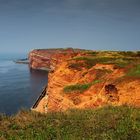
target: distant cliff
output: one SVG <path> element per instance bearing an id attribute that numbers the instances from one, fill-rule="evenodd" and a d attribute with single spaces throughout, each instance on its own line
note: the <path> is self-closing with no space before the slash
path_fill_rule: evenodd
<path id="1" fill-rule="evenodd" d="M 33 69 L 48 70 L 52 69 L 59 63 L 65 59 L 68 59 L 73 57 L 77 55 L 81 50 L 80 49 L 76 49 L 69 48 L 65 49 L 37 49 L 30 52 L 29 55 L 30 68 Z"/>

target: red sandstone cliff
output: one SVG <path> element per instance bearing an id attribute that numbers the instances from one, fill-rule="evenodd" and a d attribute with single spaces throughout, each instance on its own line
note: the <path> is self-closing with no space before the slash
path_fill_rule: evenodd
<path id="1" fill-rule="evenodd" d="M 52 69 L 59 63 L 65 59 L 68 59 L 73 57 L 77 55 L 80 51 L 80 49 L 75 49 L 69 48 L 67 49 L 42 49 L 34 50 L 29 53 L 29 58 L 30 68 L 33 69 L 37 69 L 48 70 L 52 68 Z"/>
<path id="2" fill-rule="evenodd" d="M 30 57 L 31 67 L 36 69 L 44 67 L 50 67 L 52 64 L 55 68 L 55 70 L 49 74 L 48 88 L 46 89 L 46 93 L 44 97 L 40 101 L 37 106 L 34 110 L 41 112 L 54 111 L 62 111 L 73 108 L 80 108 L 78 109 L 87 108 L 93 108 L 100 107 L 106 105 L 121 105 L 126 104 L 140 107 L 140 77 L 126 76 L 126 74 L 130 68 L 133 68 L 132 64 L 135 62 L 138 66 L 140 64 L 139 59 L 132 59 L 132 62 L 125 67 L 118 67 L 116 64 L 111 63 L 110 59 L 106 64 L 102 58 L 102 53 L 98 56 L 92 56 L 85 52 L 76 52 L 72 50 L 62 51 L 58 51 L 52 50 L 54 51 L 42 50 L 36 50 L 30 53 Z M 114 63 L 119 60 L 120 55 L 117 54 L 118 58 L 114 60 Z M 105 55 L 109 58 L 111 53 L 105 53 Z M 70 59 L 75 58 L 75 55 L 77 59 Z M 115 52 L 111 56 L 114 56 Z M 96 57 L 96 63 L 94 60 Z M 57 60 L 57 62 L 52 60 Z M 47 59 L 43 59 L 46 57 Z M 121 57 L 121 61 L 123 60 Z"/>

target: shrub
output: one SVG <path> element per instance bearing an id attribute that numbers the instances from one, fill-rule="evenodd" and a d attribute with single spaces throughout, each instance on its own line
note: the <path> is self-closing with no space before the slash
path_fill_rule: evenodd
<path id="1" fill-rule="evenodd" d="M 81 93 L 88 89 L 91 85 L 92 84 L 89 83 L 85 84 L 79 84 L 71 85 L 64 87 L 64 91 L 65 93 L 69 93 L 74 91 L 75 92 L 80 92 Z"/>
<path id="2" fill-rule="evenodd" d="M 100 53 L 96 51 L 89 51 L 87 52 L 86 53 L 92 56 L 95 56 Z"/>
<path id="3" fill-rule="evenodd" d="M 137 57 L 140 57 L 140 51 L 137 51 Z"/>
<path id="4" fill-rule="evenodd" d="M 140 64 L 136 66 L 130 70 L 128 72 L 126 75 L 126 76 L 130 76 L 139 77 L 140 75 Z"/>
<path id="5" fill-rule="evenodd" d="M 132 51 L 120 51 L 122 52 L 117 52 L 120 54 L 125 57 L 136 57 L 136 53 Z"/>
<path id="6" fill-rule="evenodd" d="M 79 62 L 75 63 L 70 63 L 68 66 L 68 68 L 73 69 L 80 71 L 83 66 L 83 63 L 77 63 Z"/>
<path id="7" fill-rule="evenodd" d="M 116 60 L 116 58 L 108 57 L 77 57 L 73 58 L 73 60 L 82 61 L 86 61 L 84 62 L 85 64 L 88 69 L 97 64 L 97 63 L 101 63 L 105 64 L 108 63 L 112 63 L 113 60 Z"/>
<path id="8" fill-rule="evenodd" d="M 85 91 L 91 87 L 91 86 L 100 82 L 102 81 L 100 80 L 94 80 L 93 82 L 85 84 L 77 84 L 73 85 L 65 86 L 63 90 L 65 93 L 69 93 L 74 92 L 81 93 Z"/>

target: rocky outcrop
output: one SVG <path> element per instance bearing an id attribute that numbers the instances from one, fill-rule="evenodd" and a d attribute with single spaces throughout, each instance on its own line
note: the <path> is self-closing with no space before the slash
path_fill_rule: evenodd
<path id="1" fill-rule="evenodd" d="M 45 89 L 46 93 L 41 99 L 35 108 L 32 108 L 36 111 L 44 113 L 50 111 L 64 111 L 68 109 L 76 108 L 80 109 L 87 108 L 94 108 L 101 107 L 107 105 L 121 105 L 126 104 L 140 107 L 140 77 L 131 78 L 133 77 L 125 77 L 127 69 L 126 68 L 118 67 L 116 68 L 115 64 L 111 64 L 107 63 L 107 64 L 100 63 L 96 64 L 92 64 L 93 61 L 91 62 L 92 59 L 90 57 L 89 61 L 85 63 L 85 60 L 87 61 L 87 58 L 85 59 L 86 53 L 82 51 L 66 50 L 56 50 L 58 51 L 52 50 L 35 50 L 30 53 L 30 62 L 31 68 L 36 69 L 44 67 L 50 68 L 51 66 L 55 67 L 55 70 L 49 74 L 48 87 Z M 76 56 L 80 57 L 80 59 L 70 59 Z M 86 64 L 86 63 L 88 64 L 88 68 Z"/>
<path id="2" fill-rule="evenodd" d="M 54 69 L 56 65 L 65 59 L 71 58 L 75 56 L 82 50 L 78 49 L 75 49 L 70 48 L 66 49 L 40 49 L 34 50 L 29 53 L 29 60 L 30 68 L 32 69 L 47 70 Z"/>

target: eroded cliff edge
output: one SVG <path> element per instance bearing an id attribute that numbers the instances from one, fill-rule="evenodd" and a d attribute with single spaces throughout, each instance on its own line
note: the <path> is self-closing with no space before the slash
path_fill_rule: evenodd
<path id="1" fill-rule="evenodd" d="M 80 108 L 78 109 L 87 108 L 94 108 L 103 106 L 108 105 L 121 105 L 126 104 L 140 107 L 140 52 L 115 52 L 107 51 L 101 52 L 89 51 L 76 49 L 67 49 L 55 49 L 35 50 L 30 53 L 29 57 L 30 63 L 30 67 L 34 69 L 53 69 L 49 74 L 48 86 L 43 97 L 38 103 L 34 110 L 44 113 L 48 111 L 64 111 L 68 109 L 75 108 Z"/>
<path id="2" fill-rule="evenodd" d="M 70 48 L 64 49 L 60 48 L 62 49 L 38 49 L 34 50 L 29 53 L 29 64 L 31 69 L 40 70 L 51 70 L 49 69 L 53 70 L 57 65 L 58 64 L 60 64 L 63 60 L 71 58 L 77 55 L 81 50 L 79 49 L 74 49 Z"/>

